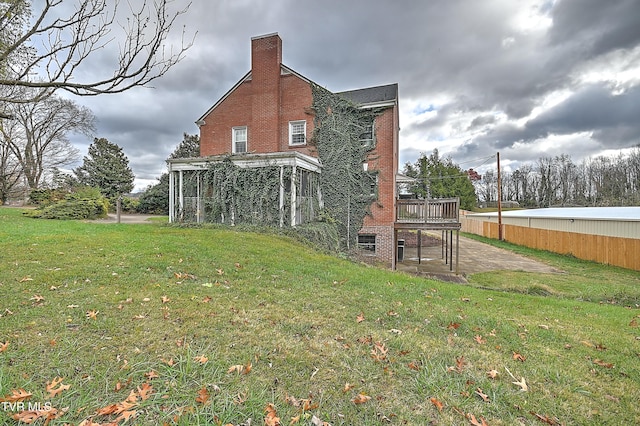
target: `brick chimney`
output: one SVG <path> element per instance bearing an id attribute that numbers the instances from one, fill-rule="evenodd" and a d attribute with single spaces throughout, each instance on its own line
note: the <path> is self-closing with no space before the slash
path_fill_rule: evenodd
<path id="1" fill-rule="evenodd" d="M 278 151 L 278 146 L 280 126 L 280 80 L 282 57 L 282 40 L 276 33 L 251 38 L 251 81 L 253 96 L 252 104 L 253 126 L 251 130 L 252 150 L 259 152 L 267 152 Z"/>

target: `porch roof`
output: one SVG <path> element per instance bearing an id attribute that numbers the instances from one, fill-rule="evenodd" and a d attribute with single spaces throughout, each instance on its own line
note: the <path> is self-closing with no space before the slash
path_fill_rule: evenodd
<path id="1" fill-rule="evenodd" d="M 295 166 L 310 171 L 319 173 L 322 167 L 319 159 L 296 151 L 279 152 L 256 154 L 255 153 L 228 155 L 220 155 L 204 157 L 171 159 L 167 160 L 169 171 L 184 171 L 203 170 L 208 168 L 209 164 L 223 161 L 229 159 L 237 166 L 243 168 L 253 168 L 273 166 Z"/>

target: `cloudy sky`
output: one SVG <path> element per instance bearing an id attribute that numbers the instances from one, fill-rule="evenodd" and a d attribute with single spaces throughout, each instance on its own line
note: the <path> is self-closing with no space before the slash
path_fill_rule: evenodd
<path id="1" fill-rule="evenodd" d="M 303 0 L 194 0 L 187 14 L 182 17 L 174 36 L 178 37 L 184 24 L 187 34 L 198 33 L 184 60 L 150 88 L 139 88 L 122 94 L 74 99 L 80 104 L 90 107 L 98 119 L 98 135 L 122 147 L 136 176 L 136 189 L 143 189 L 167 169 L 164 160 L 183 139 L 183 133 L 198 134 L 195 121 L 250 69 L 250 37 L 277 32 L 283 40 L 283 64 L 334 92 L 392 83 L 399 84 L 400 108 L 400 165 L 415 161 L 421 152 L 430 153 L 436 148 L 464 168 L 495 168 L 494 154 L 499 151 L 503 168 L 514 171 L 521 163 L 534 161 L 543 156 L 570 155 L 575 162 L 600 155 L 614 155 L 640 143 L 640 2 L 636 0 Z M 74 137 L 73 142 L 85 156 L 90 140 Z"/>

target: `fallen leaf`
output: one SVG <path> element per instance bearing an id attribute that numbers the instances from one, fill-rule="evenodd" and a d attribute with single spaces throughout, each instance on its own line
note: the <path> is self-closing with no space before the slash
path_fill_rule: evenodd
<path id="1" fill-rule="evenodd" d="M 513 352 L 513 359 L 519 361 L 524 362 L 526 359 L 526 357 L 517 352 Z"/>
<path id="2" fill-rule="evenodd" d="M 520 390 L 525 392 L 529 390 L 527 385 L 524 377 L 523 376 L 519 382 L 517 379 L 510 371 L 506 366 L 505 369 L 507 372 L 515 381 L 511 383 L 513 383 L 521 388 Z"/>
<path id="3" fill-rule="evenodd" d="M 474 338 L 474 339 L 478 344 L 482 344 L 486 343 L 486 340 L 481 337 L 483 336 L 477 335 Z"/>
<path id="4" fill-rule="evenodd" d="M 490 402 L 490 399 L 488 395 L 483 392 L 481 388 L 478 387 L 475 392 L 476 395 L 480 396 L 483 401 L 486 402 Z"/>
<path id="5" fill-rule="evenodd" d="M 152 370 L 144 374 L 147 379 L 149 380 L 160 377 L 154 370 Z"/>
<path id="6" fill-rule="evenodd" d="M 165 295 L 164 294 L 161 298 L 161 302 L 164 304 L 169 303 L 171 299 Z"/>
<path id="7" fill-rule="evenodd" d="M 365 321 L 365 317 L 363 313 L 362 312 L 358 314 L 356 318 L 357 323 L 361 323 L 361 322 Z"/>
<path id="8" fill-rule="evenodd" d="M 7 342 L 0 344 L 0 353 L 6 351 L 9 344 L 9 341 L 5 341 Z"/>
<path id="9" fill-rule="evenodd" d="M 97 314 L 100 312 L 96 310 L 90 310 L 86 312 L 86 317 L 89 319 L 97 320 Z"/>
<path id="10" fill-rule="evenodd" d="M 203 303 L 208 303 L 213 299 L 209 296 L 205 296 L 203 299 Z"/>
<path id="11" fill-rule="evenodd" d="M 272 403 L 269 403 L 265 409 L 266 414 L 265 415 L 264 422 L 265 426 L 280 426 L 281 424 L 280 419 L 277 415 L 275 407 Z"/>
<path id="12" fill-rule="evenodd" d="M 137 393 L 141 400 L 144 401 L 148 399 L 150 394 L 153 393 L 153 387 L 149 383 L 145 383 L 138 387 L 137 388 Z"/>
<path id="13" fill-rule="evenodd" d="M 347 382 L 344 387 L 343 389 L 343 393 L 345 393 L 349 391 L 355 387 L 356 386 Z"/>
<path id="14" fill-rule="evenodd" d="M 22 402 L 28 400 L 33 394 L 21 388 L 19 389 L 15 389 L 11 390 L 11 394 L 0 398 L 0 402 L 11 402 L 9 403 L 18 402 Z"/>
<path id="15" fill-rule="evenodd" d="M 319 406 L 319 404 L 314 402 L 313 403 L 311 398 L 308 399 L 303 399 L 302 402 L 302 410 L 305 411 L 309 411 L 317 409 Z"/>
<path id="16" fill-rule="evenodd" d="M 59 377 L 55 377 L 51 382 L 47 381 L 46 384 L 46 392 L 48 392 L 50 399 L 56 396 L 65 390 L 69 390 L 71 386 L 62 384 L 63 378 Z"/>
<path id="17" fill-rule="evenodd" d="M 491 370 L 487 372 L 487 376 L 492 379 L 498 378 L 499 372 L 495 370 Z"/>
<path id="18" fill-rule="evenodd" d="M 359 393 L 358 395 L 351 400 L 354 404 L 363 404 L 367 402 L 371 399 L 371 397 L 362 393 Z"/>
<path id="19" fill-rule="evenodd" d="M 172 367 L 175 363 L 172 357 L 168 360 L 162 358 L 161 359 L 162 362 L 170 367 Z"/>
<path id="20" fill-rule="evenodd" d="M 52 420 L 58 418 L 68 411 L 68 407 L 63 409 L 59 410 L 53 407 L 48 407 L 43 409 L 37 410 L 33 410 L 23 411 L 13 414 L 11 417 L 21 423 L 29 424 L 34 422 L 41 418 L 45 419 L 44 425 L 46 425 Z"/>
<path id="21" fill-rule="evenodd" d="M 243 365 L 237 364 L 239 365 L 233 365 L 228 369 L 227 373 L 234 373 L 232 372 L 242 373 L 244 369 L 244 365 Z"/>
<path id="22" fill-rule="evenodd" d="M 194 361 L 200 364 L 205 364 L 208 362 L 208 358 L 203 355 L 199 356 L 194 357 Z"/>
<path id="23" fill-rule="evenodd" d="M 327 422 L 325 422 L 319 418 L 315 415 L 313 415 L 311 419 L 311 424 L 314 426 L 332 426 Z"/>
<path id="24" fill-rule="evenodd" d="M 559 424 L 556 420 L 552 419 L 545 415 L 544 416 L 531 411 L 530 414 L 532 415 L 542 422 L 550 425 L 555 426 Z"/>
<path id="25" fill-rule="evenodd" d="M 129 420 L 136 417 L 137 411 L 133 410 L 125 410 L 120 413 L 120 415 L 115 419 L 114 423 L 117 424 L 121 421 L 127 422 Z"/>
<path id="26" fill-rule="evenodd" d="M 207 387 L 202 387 L 197 393 L 198 395 L 195 400 L 197 402 L 204 405 L 209 401 L 210 396 L 206 388 Z"/>
<path id="27" fill-rule="evenodd" d="M 44 301 L 46 299 L 43 296 L 36 294 L 29 299 L 32 300 L 36 302 L 36 303 Z"/>
<path id="28" fill-rule="evenodd" d="M 437 408 L 439 412 L 441 412 L 444 406 L 442 402 L 436 398 L 435 397 L 431 397 L 430 400 L 431 403 Z"/>
<path id="29" fill-rule="evenodd" d="M 595 364 L 601 366 L 605 368 L 612 368 L 615 366 L 611 363 L 608 363 L 604 361 L 599 359 L 596 359 L 592 362 Z"/>
<path id="30" fill-rule="evenodd" d="M 473 414 L 468 414 L 467 417 L 470 422 L 471 425 L 474 426 L 488 426 L 488 425 L 484 419 L 485 418 L 480 417 L 480 421 L 479 422 Z"/>
<path id="31" fill-rule="evenodd" d="M 407 364 L 408 368 L 412 370 L 419 371 L 420 369 L 420 367 L 419 362 L 413 361 Z"/>
<path id="32" fill-rule="evenodd" d="M 459 323 L 451 322 L 447 327 L 447 329 L 454 329 L 454 330 L 459 328 L 461 324 Z"/>
<path id="33" fill-rule="evenodd" d="M 636 318 L 633 318 L 629 324 L 629 327 L 635 328 L 638 327 L 638 322 Z"/>

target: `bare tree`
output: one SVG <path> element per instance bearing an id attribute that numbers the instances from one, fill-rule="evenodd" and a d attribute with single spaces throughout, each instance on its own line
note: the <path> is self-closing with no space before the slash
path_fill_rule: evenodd
<path id="1" fill-rule="evenodd" d="M 70 10 L 70 1 L 46 0 L 35 2 L 32 6 L 30 0 L 0 0 L 0 90 L 0 103 L 32 102 L 48 96 L 57 89 L 65 90 L 76 95 L 85 96 L 122 92 L 136 86 L 143 86 L 165 74 L 168 70 L 183 58 L 185 52 L 192 44 L 192 40 L 186 40 L 183 27 L 179 47 L 166 47 L 167 40 L 177 19 L 188 10 L 190 3 L 175 11 L 170 10 L 171 0 L 145 0 L 122 2 L 115 0 L 78 0 Z M 116 45 L 120 48 L 118 57 L 112 60 L 113 66 L 104 68 L 100 76 L 83 80 L 89 66 L 99 62 L 100 56 Z M 26 99 L 19 96 L 24 93 L 12 89 L 28 87 L 36 90 L 30 91 L 31 97 Z M 6 118 L 9 114 L 5 112 L 1 115 Z"/>
<path id="2" fill-rule="evenodd" d="M 0 205 L 5 204 L 10 197 L 17 195 L 16 191 L 20 186 L 22 175 L 22 169 L 20 165 L 12 151 L 8 141 L 0 133 Z"/>
<path id="3" fill-rule="evenodd" d="M 12 112 L 15 119 L 7 122 L 0 130 L 12 153 L 20 164 L 24 176 L 30 189 L 37 189 L 45 173 L 52 170 L 72 163 L 78 159 L 79 151 L 66 139 L 69 133 L 81 133 L 90 136 L 95 130 L 95 118 L 93 114 L 88 108 L 79 106 L 72 101 L 52 96 L 37 102 L 12 105 Z"/>

